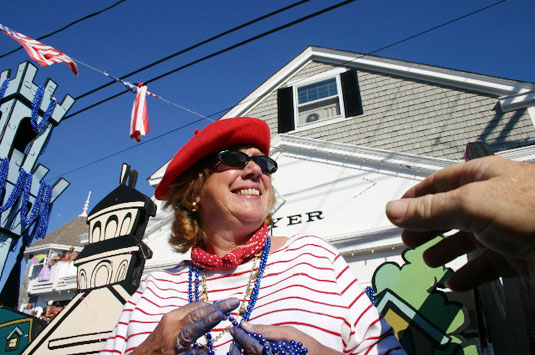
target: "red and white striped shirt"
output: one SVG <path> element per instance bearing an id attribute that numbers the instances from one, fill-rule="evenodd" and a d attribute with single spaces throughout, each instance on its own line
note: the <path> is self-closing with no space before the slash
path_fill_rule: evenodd
<path id="1" fill-rule="evenodd" d="M 322 344 L 347 354 L 405 354 L 391 328 L 380 315 L 358 283 L 347 264 L 335 248 L 319 237 L 307 235 L 297 235 L 289 238 L 283 247 L 269 255 L 256 305 L 250 316 L 250 323 L 292 326 L 311 336 Z M 107 341 L 102 353 L 129 353 L 145 340 L 157 325 L 164 314 L 188 303 L 188 284 L 189 262 L 182 262 L 176 268 L 152 273 L 144 278 L 136 292 L 126 304 L 114 332 Z M 250 261 L 232 270 L 206 271 L 206 282 L 209 299 L 213 301 L 234 297 L 242 299 L 249 280 L 252 265 Z M 227 331 L 213 346 L 217 354 L 226 354 L 232 339 Z M 225 320 L 211 331 L 214 338 L 230 324 Z M 204 336 L 197 341 L 203 344 Z"/>

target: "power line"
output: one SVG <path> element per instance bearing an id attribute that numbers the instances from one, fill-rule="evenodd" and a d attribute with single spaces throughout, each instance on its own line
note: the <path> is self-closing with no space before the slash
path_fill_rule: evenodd
<path id="1" fill-rule="evenodd" d="M 132 149 L 133 148 L 138 147 L 158 139 L 174 132 L 180 130 L 204 120 L 204 117 L 178 127 L 174 129 L 163 133 L 150 139 L 145 140 L 142 142 L 138 143 L 134 146 L 128 147 L 110 154 L 106 156 L 85 164 L 79 167 L 70 170 L 64 173 L 58 175 L 54 177 L 45 179 L 47 181 L 53 181 L 68 174 L 72 173 L 85 168 L 103 161 Z"/>
<path id="2" fill-rule="evenodd" d="M 71 59 L 80 64 L 90 69 L 108 77 L 112 79 L 117 82 L 119 82 L 125 86 L 127 90 L 137 94 L 137 86 L 129 82 L 115 77 L 104 71 L 83 62 L 77 59 L 71 57 Z M 198 116 L 213 122 L 215 121 L 201 114 L 181 105 L 164 98 L 163 97 L 152 92 L 147 91 L 147 94 L 167 103 L 176 107 L 182 109 L 191 113 Z"/>
<path id="3" fill-rule="evenodd" d="M 252 20 L 216 35 L 195 44 L 156 61 L 132 72 L 119 77 L 119 81 L 124 79 L 170 59 L 199 47 L 222 37 L 226 35 L 251 25 L 262 20 L 283 12 L 309 1 L 311 0 L 302 0 L 294 3 Z M 100 86 L 76 97 L 75 100 L 82 98 L 113 84 L 116 81 L 112 81 L 108 83 Z"/>
<path id="4" fill-rule="evenodd" d="M 115 3 L 103 9 L 93 13 L 85 16 L 70 23 L 61 28 L 43 36 L 36 38 L 36 40 L 40 41 L 64 30 L 78 23 L 95 16 L 100 14 L 112 8 L 125 1 L 127 0 L 120 0 Z M 23 48 L 22 46 L 21 46 L 1 55 L 0 54 L 0 58 L 2 58 L 19 50 Z"/>
<path id="5" fill-rule="evenodd" d="M 440 24 L 423 31 L 387 45 L 367 53 L 359 55 L 345 62 L 341 63 L 342 66 L 361 58 L 394 46 L 425 34 L 437 29 L 453 23 L 460 20 L 476 14 L 484 10 L 488 9 L 506 1 L 507 0 L 501 0 L 492 4 Z M 57 176 L 50 180 L 55 179 L 98 163 L 109 158 L 160 138 L 164 136 L 199 122 L 204 119 L 199 119 L 192 122 L 163 133 L 158 136 L 146 140 L 141 143 L 131 146 L 94 161 L 73 169 Z M 211 117 L 227 111 L 236 105 L 233 106 L 227 107 L 217 112 L 213 113 L 205 117 Z M 252 98 L 248 101 L 256 100 L 258 98 Z"/>
<path id="6" fill-rule="evenodd" d="M 440 24 L 423 31 L 411 36 L 405 38 L 399 41 L 390 44 L 375 50 L 366 54 L 366 55 L 370 55 L 383 50 L 412 39 L 420 36 L 429 32 L 431 32 L 437 29 L 458 21 L 486 10 L 506 1 L 507 0 L 501 0 L 499 1 L 479 9 Z"/>
<path id="7" fill-rule="evenodd" d="M 144 81 L 145 85 L 157 80 L 198 63 L 229 51 L 256 40 L 284 29 L 332 10 L 355 1 L 357 0 L 346 0 L 306 16 L 290 22 L 286 24 L 267 31 L 221 50 L 215 52 L 206 56 L 174 69 L 151 79 Z M 129 91 L 125 90 L 118 93 L 75 112 L 64 117 L 63 120 L 65 120 L 113 99 Z"/>
<path id="8" fill-rule="evenodd" d="M 413 35 L 404 38 L 400 40 L 396 41 L 374 50 L 363 54 L 360 54 L 346 61 L 339 64 L 339 66 L 343 66 L 350 63 L 367 56 L 372 55 L 376 53 L 421 36 L 425 34 L 453 23 L 461 20 L 498 5 L 506 1 L 507 0 L 500 0 L 487 6 L 483 7 L 437 25 Z M 213 113 L 206 117 L 211 117 L 222 113 L 231 109 L 236 105 L 234 105 Z M 243 103 L 256 100 L 259 97 L 255 97 L 248 100 L 240 101 Z M 308 79 L 306 78 L 295 80 L 294 83 L 300 83 L 298 82 Z M 317 73 L 319 74 L 327 71 L 331 69 L 326 69 Z"/>

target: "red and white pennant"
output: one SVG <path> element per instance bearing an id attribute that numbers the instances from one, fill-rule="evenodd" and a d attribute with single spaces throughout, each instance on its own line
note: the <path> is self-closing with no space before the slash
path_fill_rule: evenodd
<path id="1" fill-rule="evenodd" d="M 78 69 L 76 63 L 68 56 L 62 52 L 24 35 L 13 30 L 4 25 L 0 24 L 0 30 L 21 44 L 32 59 L 42 66 L 47 66 L 56 63 L 62 62 L 66 63 L 74 74 L 78 76 Z"/>
<path id="2" fill-rule="evenodd" d="M 148 121 L 146 100 L 147 90 L 147 86 L 140 82 L 137 86 L 137 93 L 136 98 L 134 102 L 131 115 L 130 130 L 130 138 L 134 139 L 138 142 L 142 141 L 141 140 L 141 136 L 149 133 L 149 126 Z"/>

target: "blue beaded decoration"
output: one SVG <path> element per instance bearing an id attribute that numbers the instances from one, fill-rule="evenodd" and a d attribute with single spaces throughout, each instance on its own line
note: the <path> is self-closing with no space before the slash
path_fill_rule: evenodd
<path id="1" fill-rule="evenodd" d="M 4 205 L 0 206 L 0 214 L 11 208 L 18 199 L 21 193 L 27 177 L 27 173 L 22 169 L 21 169 L 16 183 L 7 201 Z M 7 164 L 2 164 L 2 168 L 6 168 L 5 175 L 7 178 L 7 172 L 9 165 L 9 161 L 7 161 Z M 2 171 L 2 178 L 4 174 Z M 4 181 L 4 187 L 5 185 L 5 179 Z"/>
<path id="2" fill-rule="evenodd" d="M 6 78 L 2 84 L 2 86 L 0 88 L 0 100 L 2 100 L 4 96 L 6 90 L 9 84 L 10 80 L 9 78 Z"/>
<path id="3" fill-rule="evenodd" d="M 27 207 L 29 198 L 29 194 L 31 187 L 31 180 L 32 182 L 31 174 L 27 174 L 25 187 L 24 188 L 21 206 L 21 225 L 26 228 L 32 225 L 39 216 L 38 224 L 36 228 L 35 235 L 36 238 L 40 238 L 45 236 L 48 225 L 50 210 L 50 204 L 52 187 L 42 182 L 40 183 L 40 187 L 33 206 L 27 218 Z"/>
<path id="4" fill-rule="evenodd" d="M 259 264 L 258 271 L 253 290 L 251 293 L 250 299 L 246 310 L 242 318 L 243 322 L 248 320 L 256 303 L 259 293 L 261 280 L 266 266 L 269 254 L 271 242 L 270 236 L 267 237 Z M 188 279 L 188 299 L 190 303 L 199 300 L 199 268 L 192 263 L 190 265 Z M 214 355 L 215 353 L 212 341 L 212 335 L 208 331 L 205 335 L 207 342 L 208 351 L 206 352 L 210 355 Z M 234 317 L 227 313 L 228 319 L 234 327 L 240 326 Z M 197 347 L 197 342 L 191 345 Z M 194 274 L 195 279 L 192 278 Z"/>
<path id="5" fill-rule="evenodd" d="M 253 337 L 263 346 L 264 351 L 266 355 L 272 354 L 285 355 L 287 354 L 294 355 L 308 354 L 308 349 L 303 347 L 303 343 L 293 340 L 289 341 L 291 342 L 281 341 L 269 343 L 262 335 L 254 333 L 249 335 Z"/>
<path id="6" fill-rule="evenodd" d="M 0 215 L 14 205 L 22 194 L 20 214 L 20 224 L 25 228 L 23 241 L 25 246 L 29 245 L 34 238 L 37 239 L 43 238 L 46 234 L 51 211 L 50 204 L 52 187 L 42 182 L 41 182 L 38 194 L 29 216 L 27 209 L 31 189 L 32 177 L 32 173 L 27 173 L 24 169 L 20 169 L 19 175 L 11 193 L 6 202 L 0 206 Z M 9 166 L 9 159 L 5 158 L 0 161 L 0 192 L 5 188 Z M 33 233 L 29 233 L 27 228 L 33 224 L 38 217 L 39 219 Z"/>
<path id="7" fill-rule="evenodd" d="M 37 90 L 36 94 L 32 103 L 32 108 L 31 123 L 32 127 L 35 132 L 39 131 L 48 121 L 56 105 L 55 99 L 51 99 L 48 106 L 46 111 L 42 118 L 41 122 L 38 125 L 37 121 L 38 113 L 43 97 L 45 88 L 43 86 L 39 86 Z"/>
<path id="8" fill-rule="evenodd" d="M 372 286 L 367 286 L 365 289 L 366 294 L 370 300 L 373 305 L 375 302 L 375 291 Z"/>

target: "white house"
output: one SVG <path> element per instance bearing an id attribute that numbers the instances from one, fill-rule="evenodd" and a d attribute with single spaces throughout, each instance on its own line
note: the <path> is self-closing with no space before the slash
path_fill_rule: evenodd
<path id="1" fill-rule="evenodd" d="M 467 142 L 484 141 L 495 153 L 516 160 L 535 163 L 535 84 L 421 64 L 345 51 L 310 46 L 271 76 L 220 118 L 247 116 L 264 119 L 272 130 L 272 155 L 280 167 L 273 179 L 277 200 L 273 235 L 291 235 L 297 233 L 310 233 L 321 236 L 337 247 L 364 286 L 368 286 L 377 267 L 387 261 L 403 265 L 400 230 L 389 222 L 384 212 L 386 202 L 400 197 L 404 191 L 434 171 L 463 160 Z M 489 321 L 494 315 L 476 310 L 478 303 L 492 302 L 493 307 L 507 307 L 507 299 L 500 299 L 493 290 L 482 289 L 477 293 L 448 293 L 449 301 L 460 301 L 467 306 L 470 325 L 464 332 L 465 337 L 472 337 L 483 352 L 493 347 L 500 350 L 502 334 L 518 332 L 529 323 L 529 317 L 515 319 L 507 329 L 503 329 L 504 319 Z M 146 269 L 175 264 L 180 258 L 170 253 L 166 241 L 169 229 L 170 216 L 160 209 L 155 223 L 147 228 L 146 242 L 153 250 L 155 257 L 147 262 Z M 166 168 L 166 163 L 147 180 L 154 186 L 159 182 Z M 491 325 L 483 332 L 479 322 L 482 315 Z M 466 260 L 460 258 L 447 265 L 455 269 Z"/>

